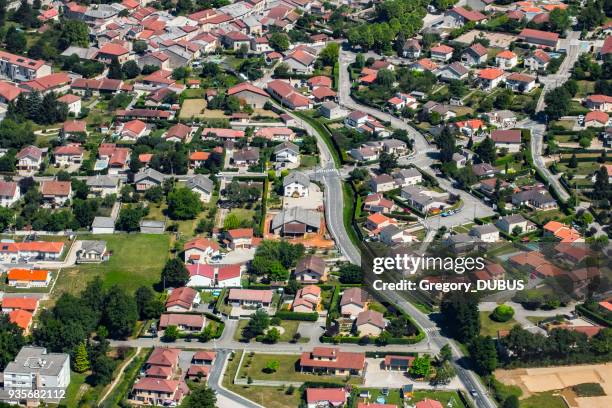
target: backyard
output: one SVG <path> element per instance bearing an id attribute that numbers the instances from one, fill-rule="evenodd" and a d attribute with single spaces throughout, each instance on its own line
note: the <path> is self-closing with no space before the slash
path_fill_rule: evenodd
<path id="1" fill-rule="evenodd" d="M 487 312 L 480 312 L 480 316 L 481 328 L 480 334 L 484 336 L 490 336 L 494 338 L 497 338 L 498 331 L 509 330 L 518 323 L 514 319 L 510 319 L 509 321 L 501 323 L 495 321 L 490 318 L 490 312 L 486 311 Z"/>

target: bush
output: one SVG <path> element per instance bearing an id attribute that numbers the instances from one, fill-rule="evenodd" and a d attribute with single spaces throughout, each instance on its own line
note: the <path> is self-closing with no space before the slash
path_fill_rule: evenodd
<path id="1" fill-rule="evenodd" d="M 491 315 L 491 319 L 498 322 L 506 322 L 512 319 L 514 315 L 514 311 L 512 307 L 505 305 L 500 305 L 495 308 L 495 309 Z"/>
<path id="2" fill-rule="evenodd" d="M 578 397 L 593 397 L 602 396 L 606 395 L 603 389 L 599 383 L 584 383 L 582 384 L 578 384 L 572 387 L 572 390 L 576 393 Z"/>
<path id="3" fill-rule="evenodd" d="M 279 311 L 275 314 L 275 318 L 278 318 L 280 322 L 280 320 L 284 320 L 307 321 L 316 321 L 318 318 L 318 313 L 314 312 L 309 313 L 297 312 L 283 311 Z"/>

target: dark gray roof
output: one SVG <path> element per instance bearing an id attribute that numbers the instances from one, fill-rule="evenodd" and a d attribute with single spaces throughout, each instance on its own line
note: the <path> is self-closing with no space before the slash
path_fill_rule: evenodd
<path id="1" fill-rule="evenodd" d="M 196 188 L 202 189 L 208 193 L 212 193 L 214 189 L 214 183 L 207 177 L 203 175 L 198 174 L 188 180 L 186 184 L 187 187 L 192 190 Z"/>
<path id="2" fill-rule="evenodd" d="M 299 154 L 299 147 L 295 144 L 291 142 L 287 141 L 285 141 L 276 146 L 273 151 L 275 155 L 283 150 L 288 150 L 296 154 Z"/>
<path id="3" fill-rule="evenodd" d="M 88 252 L 95 252 L 101 254 L 103 254 L 106 250 L 106 242 L 101 240 L 85 240 L 81 241 L 81 251 Z"/>
<path id="4" fill-rule="evenodd" d="M 276 229 L 287 223 L 296 222 L 308 225 L 312 227 L 319 228 L 320 226 L 321 218 L 319 213 L 315 211 L 306 209 L 299 207 L 292 207 L 275 215 L 272 221 L 272 229 Z"/>
<path id="5" fill-rule="evenodd" d="M 295 171 L 284 177 L 283 182 L 283 186 L 286 186 L 295 182 L 303 185 L 307 187 L 308 187 L 310 183 L 310 179 L 307 175 L 303 173 L 298 171 Z"/>
<path id="6" fill-rule="evenodd" d="M 474 236 L 478 235 L 487 234 L 491 233 L 498 232 L 497 228 L 492 224 L 486 224 L 482 225 L 477 225 L 472 227 L 470 231 L 470 235 Z"/>
<path id="7" fill-rule="evenodd" d="M 88 178 L 86 182 L 87 186 L 92 187 L 107 187 L 111 188 L 117 186 L 119 178 L 106 175 L 97 175 Z"/>
<path id="8" fill-rule="evenodd" d="M 160 184 L 162 183 L 165 177 L 165 175 L 154 169 L 150 168 L 148 168 L 134 175 L 134 183 L 138 183 L 146 179 L 150 179 Z"/>

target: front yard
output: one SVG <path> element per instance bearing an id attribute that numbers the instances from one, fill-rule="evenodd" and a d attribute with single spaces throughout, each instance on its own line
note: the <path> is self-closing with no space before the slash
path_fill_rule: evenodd
<path id="1" fill-rule="evenodd" d="M 282 332 L 278 342 L 288 342 L 293 339 L 293 337 L 297 331 L 300 323 L 299 321 L 282 320 L 280 325 Z M 242 341 L 242 331 L 248 324 L 249 320 L 245 319 L 239 321 L 233 336 L 234 340 L 238 341 Z"/>
<path id="2" fill-rule="evenodd" d="M 494 321 L 490 317 L 491 312 L 486 311 L 484 312 L 480 312 L 480 317 L 481 327 L 480 334 L 484 336 L 490 336 L 494 338 L 497 338 L 498 331 L 509 330 L 518 323 L 513 319 L 502 323 Z"/>

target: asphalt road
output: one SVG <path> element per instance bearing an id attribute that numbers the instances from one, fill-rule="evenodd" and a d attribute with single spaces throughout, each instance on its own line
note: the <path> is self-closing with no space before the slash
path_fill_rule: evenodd
<path id="1" fill-rule="evenodd" d="M 217 394 L 219 400 L 218 405 L 223 408 L 227 407 L 246 408 L 261 408 L 261 406 L 237 394 L 230 392 L 221 386 L 222 378 L 222 372 L 228 357 L 232 350 L 217 350 L 216 363 L 212 366 L 212 370 L 208 379 L 207 383 Z M 231 401 L 228 405 L 226 400 Z"/>

